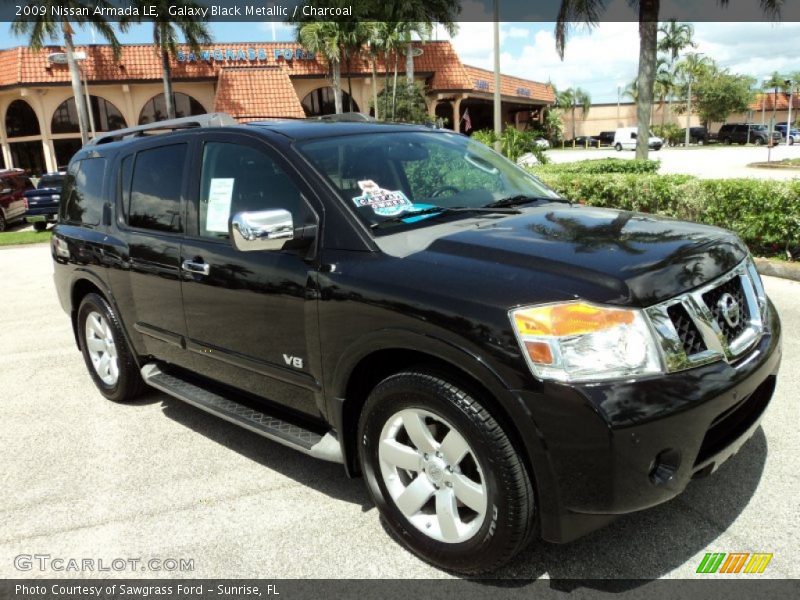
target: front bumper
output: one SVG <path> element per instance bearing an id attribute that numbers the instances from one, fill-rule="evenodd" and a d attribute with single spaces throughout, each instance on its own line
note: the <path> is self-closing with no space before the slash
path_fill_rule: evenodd
<path id="1" fill-rule="evenodd" d="M 59 207 L 57 206 L 43 207 L 30 207 L 24 215 L 27 222 L 32 222 L 44 220 L 48 222 L 55 222 L 57 219 Z"/>
<path id="2" fill-rule="evenodd" d="M 539 434 L 539 447 L 546 460 L 532 460 L 539 466 L 546 463 L 549 473 L 536 473 L 542 521 L 542 536 L 549 541 L 567 542 L 606 524 L 618 515 L 644 509 L 669 500 L 684 490 L 692 478 L 707 475 L 740 449 L 758 428 L 762 416 L 772 397 L 781 357 L 780 322 L 774 307 L 770 304 L 768 329 L 757 345 L 735 363 L 719 362 L 673 374 L 644 380 L 574 386 L 546 383 L 540 392 L 516 392 L 529 411 Z"/>

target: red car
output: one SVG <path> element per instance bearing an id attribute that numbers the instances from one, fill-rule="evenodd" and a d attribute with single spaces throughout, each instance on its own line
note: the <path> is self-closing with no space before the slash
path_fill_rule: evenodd
<path id="1" fill-rule="evenodd" d="M 35 187 L 28 176 L 22 170 L 0 170 L 0 232 L 5 231 L 9 224 L 23 219 L 27 210 L 27 206 L 24 196 L 25 192 Z"/>

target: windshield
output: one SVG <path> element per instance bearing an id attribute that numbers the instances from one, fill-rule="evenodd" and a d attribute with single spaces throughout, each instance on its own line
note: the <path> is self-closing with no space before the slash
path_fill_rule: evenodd
<path id="1" fill-rule="evenodd" d="M 401 132 L 399 133 L 363 134 L 313 140 L 299 144 L 299 149 L 336 189 L 346 204 L 371 228 L 391 229 L 404 224 L 431 224 L 444 217 L 455 218 L 474 215 L 470 210 L 488 210 L 487 205 L 501 201 L 525 199 L 558 199 L 558 195 L 525 171 L 481 144 L 462 135 L 437 132 Z"/>
<path id="2" fill-rule="evenodd" d="M 43 176 L 40 180 L 38 184 L 38 188 L 41 189 L 51 188 L 60 189 L 63 184 L 64 176 L 60 175 L 56 176 Z"/>

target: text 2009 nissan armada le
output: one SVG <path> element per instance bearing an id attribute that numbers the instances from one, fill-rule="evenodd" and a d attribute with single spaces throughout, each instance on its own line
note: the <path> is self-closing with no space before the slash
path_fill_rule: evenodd
<path id="1" fill-rule="evenodd" d="M 102 394 L 113 401 L 130 401 L 148 385 L 280 443 L 322 459 L 343 463 L 348 475 L 363 475 L 372 498 L 398 541 L 434 565 L 467 574 L 491 570 L 509 560 L 535 537 L 566 543 L 624 514 L 665 502 L 681 492 L 693 477 L 709 474 L 752 436 L 773 394 L 780 357 L 780 322 L 745 246 L 729 231 L 646 215 L 574 205 L 564 201 L 535 178 L 477 142 L 448 131 L 390 124 L 306 121 L 238 124 L 224 114 L 151 124 L 99 136 L 71 160 L 52 243 L 56 285 L 91 376 Z"/>

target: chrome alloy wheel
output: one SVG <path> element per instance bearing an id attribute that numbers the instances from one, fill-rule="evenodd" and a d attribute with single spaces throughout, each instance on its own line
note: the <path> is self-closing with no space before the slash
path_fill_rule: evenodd
<path id="1" fill-rule="evenodd" d="M 484 522 L 487 510 L 488 492 L 484 476 L 474 453 L 463 436 L 449 423 L 441 417 L 423 409 L 412 408 L 399 411 L 387 421 L 382 430 L 378 451 L 381 475 L 388 492 L 399 510 L 419 531 L 436 540 L 448 543 L 466 542 L 476 534 Z"/>
<path id="2" fill-rule="evenodd" d="M 119 367 L 116 347 L 112 332 L 104 316 L 93 310 L 87 316 L 85 323 L 85 339 L 88 353 L 95 371 L 102 381 L 109 386 L 113 386 L 117 383 L 119 376 Z"/>

